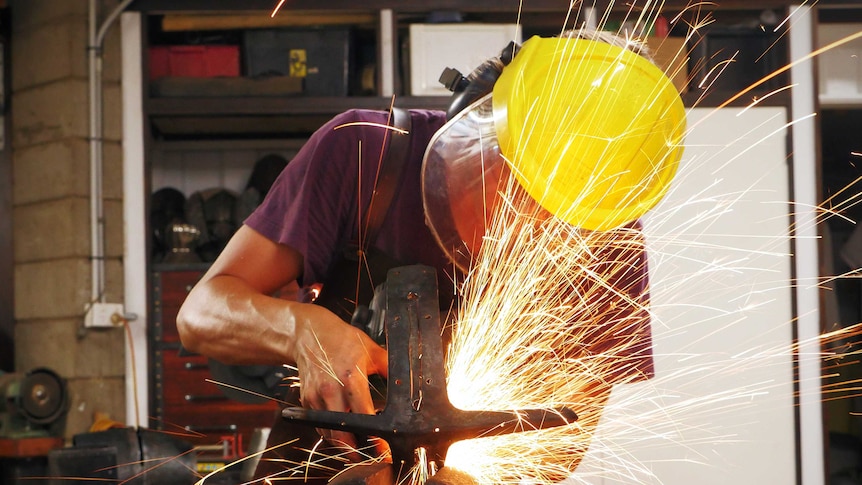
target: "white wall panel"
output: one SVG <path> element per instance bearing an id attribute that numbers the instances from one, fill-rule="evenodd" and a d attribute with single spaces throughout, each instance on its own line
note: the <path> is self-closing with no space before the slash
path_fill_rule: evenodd
<path id="1" fill-rule="evenodd" d="M 692 485 L 796 484 L 796 437 L 794 397 L 793 312 L 789 226 L 789 172 L 787 164 L 786 112 L 784 108 L 722 109 L 690 109 L 685 155 L 671 192 L 645 220 L 651 269 L 654 349 L 657 375 L 652 381 L 616 387 L 589 455 L 573 479 L 576 483 Z"/>

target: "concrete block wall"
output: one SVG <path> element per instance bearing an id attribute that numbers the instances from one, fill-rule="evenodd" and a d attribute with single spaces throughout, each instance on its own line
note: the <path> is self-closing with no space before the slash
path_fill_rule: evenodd
<path id="1" fill-rule="evenodd" d="M 118 421 L 125 421 L 124 374 L 124 329 L 84 330 L 84 306 L 91 298 L 90 239 L 87 48 L 88 8 L 87 0 L 13 0 L 9 2 L 12 30 L 11 75 L 11 137 L 13 184 L 13 222 L 16 371 L 23 372 L 36 367 L 49 367 L 68 380 L 72 401 L 66 428 L 66 437 L 89 430 L 95 412 L 105 412 Z M 106 301 L 122 302 L 122 253 L 123 247 L 121 130 L 119 25 L 110 29 L 104 44 L 104 189 L 106 224 L 107 280 Z M 118 2 L 101 0 L 101 19 Z"/>

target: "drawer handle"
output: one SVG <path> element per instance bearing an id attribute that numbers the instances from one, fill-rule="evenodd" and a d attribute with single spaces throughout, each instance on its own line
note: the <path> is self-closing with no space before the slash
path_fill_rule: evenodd
<path id="1" fill-rule="evenodd" d="M 186 394 L 184 397 L 185 401 L 190 402 L 199 402 L 220 401 L 227 400 L 227 396 L 217 395 L 198 395 Z"/>
<path id="2" fill-rule="evenodd" d="M 229 424 L 225 425 L 201 426 L 194 426 L 188 425 L 184 428 L 189 431 L 201 433 L 218 432 L 236 432 L 239 427 L 235 424 Z"/>

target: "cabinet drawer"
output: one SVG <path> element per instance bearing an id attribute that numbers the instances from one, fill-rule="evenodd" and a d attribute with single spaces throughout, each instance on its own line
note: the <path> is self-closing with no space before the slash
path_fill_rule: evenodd
<path id="1" fill-rule="evenodd" d="M 216 435 L 232 434 L 236 432 L 250 437 L 252 431 L 256 428 L 272 426 L 278 414 L 278 408 L 274 405 L 249 405 L 227 400 L 219 403 L 202 403 L 167 407 L 163 421 L 167 430 L 178 427 L 197 433 Z"/>
<path id="2" fill-rule="evenodd" d="M 151 331 L 154 341 L 171 342 L 179 342 L 179 337 L 176 326 L 176 319 L 179 309 L 190 291 L 202 276 L 204 272 L 200 270 L 189 270 L 187 271 L 166 271 L 156 272 L 153 278 L 154 308 Z"/>
<path id="3" fill-rule="evenodd" d="M 207 358 L 197 355 L 182 355 L 178 349 L 165 349 L 154 352 L 154 367 L 157 371 L 154 396 L 156 403 L 154 428 L 181 433 L 182 438 L 196 445 L 214 445 L 227 436 L 240 437 L 240 443 L 247 443 L 255 428 L 269 427 L 273 424 L 279 405 L 273 401 L 260 404 L 250 404 L 236 401 L 227 397 L 211 380 Z"/>
<path id="4" fill-rule="evenodd" d="M 206 358 L 198 355 L 188 356 L 181 356 L 177 350 L 164 350 L 157 353 L 157 357 L 161 358 L 162 377 L 161 382 L 161 389 L 164 405 L 177 405 L 189 403 L 223 401 L 228 399 L 217 386 L 207 380 L 211 378 Z"/>

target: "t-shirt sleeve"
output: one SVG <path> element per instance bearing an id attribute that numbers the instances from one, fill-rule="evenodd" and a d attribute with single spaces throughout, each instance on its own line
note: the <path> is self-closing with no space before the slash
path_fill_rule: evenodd
<path id="1" fill-rule="evenodd" d="M 582 282 L 579 291 L 585 298 L 585 321 L 593 320 L 596 324 L 583 334 L 589 355 L 603 363 L 600 367 L 608 369 L 610 373 L 609 378 L 615 383 L 636 381 L 655 376 L 652 349 L 648 263 L 641 223 L 637 221 L 628 227 L 606 233 L 595 241 L 597 245 L 587 273 L 591 275 Z"/>
<path id="2" fill-rule="evenodd" d="M 385 113 L 351 110 L 335 117 L 314 133 L 278 177 L 261 205 L 246 219 L 245 224 L 271 240 L 290 246 L 303 255 L 304 265 L 301 283 L 306 285 L 324 280 L 339 251 L 352 238 L 358 216 L 357 201 L 360 189 L 360 171 L 362 163 L 376 163 L 383 145 L 383 128 L 370 127 L 365 121 L 386 123 Z"/>

